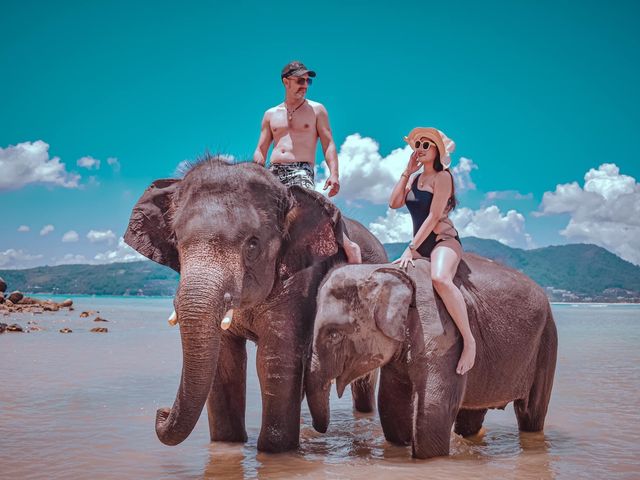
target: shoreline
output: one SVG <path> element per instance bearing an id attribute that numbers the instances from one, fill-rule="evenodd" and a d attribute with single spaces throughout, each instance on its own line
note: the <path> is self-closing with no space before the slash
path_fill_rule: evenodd
<path id="1" fill-rule="evenodd" d="M 174 295 L 113 295 L 91 294 L 62 294 L 58 293 L 54 294 L 22 292 L 26 295 L 38 298 L 68 298 L 72 297 L 79 298 L 116 298 L 139 299 L 169 299 L 174 298 Z M 636 305 L 640 306 L 640 302 L 588 302 L 574 301 L 568 302 L 554 301 L 550 301 L 550 305 L 571 305 L 575 304 L 580 305 Z"/>

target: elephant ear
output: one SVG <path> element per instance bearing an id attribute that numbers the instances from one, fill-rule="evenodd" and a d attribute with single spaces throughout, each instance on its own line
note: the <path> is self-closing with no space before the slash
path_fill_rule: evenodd
<path id="1" fill-rule="evenodd" d="M 315 263 L 322 261 L 339 253 L 343 248 L 343 234 L 344 228 L 341 213 L 337 207 L 318 193 L 299 186 L 289 186 L 290 201 L 284 222 L 285 239 L 280 267 L 280 275 L 287 277 Z"/>
<path id="2" fill-rule="evenodd" d="M 124 241 L 142 255 L 158 263 L 168 266 L 179 273 L 180 265 L 175 239 L 170 220 L 170 208 L 173 195 L 180 180 L 174 179 L 161 179 L 154 182 L 149 186 L 133 208 L 128 227 L 124 237 Z"/>
<path id="3" fill-rule="evenodd" d="M 382 267 L 374 271 L 366 281 L 362 299 L 370 308 L 377 327 L 388 337 L 398 341 L 404 341 L 406 321 L 410 306 L 415 305 L 415 284 L 407 275 L 398 268 L 388 267 Z"/>

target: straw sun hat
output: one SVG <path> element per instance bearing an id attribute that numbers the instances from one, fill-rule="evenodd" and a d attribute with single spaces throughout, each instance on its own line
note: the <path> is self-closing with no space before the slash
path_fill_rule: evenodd
<path id="1" fill-rule="evenodd" d="M 441 131 L 435 128 L 429 127 L 415 127 L 404 139 L 410 146 L 415 151 L 415 143 L 423 137 L 433 142 L 438 149 L 441 163 L 445 169 L 449 168 L 451 164 L 451 159 L 450 155 L 455 149 L 455 143 Z"/>

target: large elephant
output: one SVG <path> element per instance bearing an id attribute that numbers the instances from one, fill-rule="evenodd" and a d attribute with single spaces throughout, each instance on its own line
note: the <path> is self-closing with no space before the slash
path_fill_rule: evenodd
<path id="1" fill-rule="evenodd" d="M 478 433 L 488 408 L 503 408 L 513 400 L 520 431 L 542 431 L 551 392 L 557 355 L 557 334 L 549 303 L 544 291 L 524 274 L 472 254 L 465 254 L 454 280 L 461 290 L 466 301 L 470 325 L 477 343 L 476 365 L 465 375 L 458 375 L 455 370 L 462 348 L 461 336 L 440 298 L 434 293 L 430 277 L 430 263 L 426 260 L 416 260 L 406 273 L 392 265 L 350 265 L 334 269 L 326 278 L 318 294 L 318 309 L 314 329 L 313 357 L 307 381 L 312 391 L 321 392 L 324 397 L 311 403 L 314 426 L 318 431 L 325 432 L 329 421 L 329 389 L 331 380 L 335 378 L 339 396 L 348 383 L 381 366 L 378 407 L 385 438 L 395 444 L 412 445 L 413 454 L 417 459 L 449 454 L 451 428 L 455 421 L 455 431 L 464 436 Z"/>
<path id="2" fill-rule="evenodd" d="M 338 209 L 320 194 L 297 187 L 285 188 L 266 168 L 250 163 L 231 164 L 211 156 L 193 166 L 181 179 L 157 180 L 147 189 L 133 209 L 125 241 L 143 255 L 181 273 L 174 304 L 180 326 L 183 354 L 182 375 L 173 408 L 157 410 L 156 432 L 163 444 L 174 445 L 182 442 L 193 429 L 207 400 L 211 440 L 217 441 L 245 441 L 246 338 L 257 342 L 257 370 L 262 392 L 262 426 L 257 446 L 261 451 L 278 452 L 298 447 L 299 442 L 300 416 L 304 373 L 310 355 L 318 285 L 328 270 L 346 259 L 341 245 L 343 229 L 361 246 L 364 261 L 373 262 L 387 261 L 384 248 L 361 224 L 342 218 Z M 354 386 L 355 407 L 362 411 L 373 410 L 375 376 Z M 223 316 L 230 308 L 235 311 L 231 327 L 224 332 L 220 327 Z"/>

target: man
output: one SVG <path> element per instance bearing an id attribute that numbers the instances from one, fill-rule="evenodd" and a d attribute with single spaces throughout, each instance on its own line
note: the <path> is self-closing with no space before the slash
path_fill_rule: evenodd
<path id="1" fill-rule="evenodd" d="M 267 153 L 272 142 L 274 146 L 271 154 L 269 170 L 278 176 L 279 180 L 287 186 L 298 185 L 310 189 L 314 189 L 315 150 L 319 138 L 330 173 L 323 190 L 329 189 L 329 197 L 336 195 L 340 189 L 337 152 L 330 127 L 327 110 L 322 104 L 306 99 L 307 88 L 311 85 L 316 73 L 308 69 L 300 61 L 293 61 L 286 65 L 281 71 L 281 80 L 285 89 L 285 98 L 284 102 L 267 110 L 263 116 L 260 135 L 254 155 L 254 161 L 259 164 L 265 166 Z M 361 254 L 359 246 L 344 236 L 343 243 L 349 263 L 361 263 Z"/>

